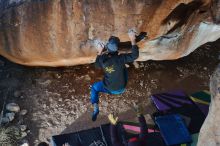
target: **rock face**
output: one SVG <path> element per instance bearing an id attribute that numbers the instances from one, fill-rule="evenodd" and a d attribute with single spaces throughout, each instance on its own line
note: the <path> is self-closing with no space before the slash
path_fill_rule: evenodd
<path id="1" fill-rule="evenodd" d="M 200 131 L 199 140 L 197 145 L 200 146 L 219 146 L 220 144 L 220 125 L 219 127 L 220 121 L 220 116 L 219 118 L 220 112 L 220 64 L 219 66 L 215 72 L 212 76 L 210 82 L 210 90 L 212 94 L 211 99 L 211 104 L 209 109 L 209 113 Z"/>
<path id="2" fill-rule="evenodd" d="M 106 41 L 112 35 L 120 37 L 121 41 L 128 41 L 127 30 L 132 27 L 136 27 L 140 32 L 148 32 L 150 38 L 143 41 L 138 44 L 140 48 L 140 54 L 139 61 L 143 61 L 152 59 L 155 60 L 176 59 L 187 55 L 204 43 L 214 41 L 220 38 L 220 27 L 217 23 L 219 22 L 220 18 L 219 0 L 140 0 L 133 1 L 127 0 L 73 0 L 0 0 L 0 18 L 1 22 L 0 27 L 0 55 L 1 55 L 16 63 L 33 66 L 65 66 L 92 63 L 96 56 L 96 51 L 93 46 L 93 40 L 98 37 Z"/>

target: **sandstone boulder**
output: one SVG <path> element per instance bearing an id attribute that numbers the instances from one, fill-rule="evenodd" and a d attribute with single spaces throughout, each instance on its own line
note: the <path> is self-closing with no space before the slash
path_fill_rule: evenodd
<path id="1" fill-rule="evenodd" d="M 220 146 L 220 125 L 219 127 L 220 121 L 220 81 L 220 64 L 219 66 L 215 72 L 212 76 L 210 82 L 211 100 L 211 102 L 208 115 L 200 131 L 198 143 L 197 145 L 200 146 Z"/>
<path id="2" fill-rule="evenodd" d="M 100 38 L 105 41 L 112 35 L 118 36 L 122 41 L 128 41 L 127 30 L 132 27 L 136 27 L 141 32 L 148 32 L 149 38 L 139 43 L 140 51 L 140 56 L 137 61 L 176 59 L 187 55 L 200 46 L 208 42 L 214 41 L 220 38 L 220 27 L 217 23 L 219 22 L 220 18 L 219 0 L 137 0 L 133 1 L 129 0 L 104 0 L 106 1 L 97 0 L 8 0 L 10 1 L 0 0 L 0 54 L 12 61 L 20 64 L 34 66 L 67 66 L 92 63 L 96 56 L 96 51 L 93 46 L 93 42 L 96 38 Z"/>

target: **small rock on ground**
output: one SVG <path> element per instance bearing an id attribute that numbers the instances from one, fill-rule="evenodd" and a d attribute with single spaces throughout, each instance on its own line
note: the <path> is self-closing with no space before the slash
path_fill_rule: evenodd
<path id="1" fill-rule="evenodd" d="M 85 79 L 86 81 L 90 81 L 91 79 L 92 78 L 88 75 L 85 75 Z"/>
<path id="2" fill-rule="evenodd" d="M 6 113 L 6 117 L 10 120 L 8 121 L 13 121 L 15 117 L 15 113 L 11 112 L 12 113 Z"/>
<path id="3" fill-rule="evenodd" d="M 24 143 L 19 146 L 29 146 L 29 144 L 28 143 Z"/>
<path id="4" fill-rule="evenodd" d="M 19 91 L 15 91 L 14 93 L 14 97 L 16 97 L 17 98 L 21 96 L 21 92 Z"/>
<path id="5" fill-rule="evenodd" d="M 22 139 L 23 138 L 27 136 L 27 133 L 25 132 L 21 132 Z"/>
<path id="6" fill-rule="evenodd" d="M 6 109 L 11 112 L 19 112 L 20 110 L 20 106 L 19 108 L 18 104 L 14 103 L 10 103 L 6 105 Z"/>
<path id="7" fill-rule="evenodd" d="M 25 109 L 24 109 L 20 111 L 20 115 L 24 116 L 25 115 L 26 115 L 28 111 Z"/>
<path id="8" fill-rule="evenodd" d="M 5 124 L 10 122 L 9 118 L 7 117 L 3 117 L 1 121 L 2 124 Z"/>
<path id="9" fill-rule="evenodd" d="M 27 125 L 20 125 L 20 130 L 24 132 L 27 128 Z"/>
<path id="10" fill-rule="evenodd" d="M 140 67 L 139 66 L 138 62 L 134 61 L 133 64 L 136 69 Z"/>

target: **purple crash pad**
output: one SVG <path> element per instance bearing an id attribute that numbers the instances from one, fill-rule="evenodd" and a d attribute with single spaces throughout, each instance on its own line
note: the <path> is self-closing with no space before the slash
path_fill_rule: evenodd
<path id="1" fill-rule="evenodd" d="M 159 111 L 166 111 L 171 109 L 174 108 L 180 107 L 187 104 L 189 105 L 193 103 L 192 102 L 183 91 L 173 91 L 169 92 L 157 94 L 152 95 L 151 98 L 154 103 Z"/>

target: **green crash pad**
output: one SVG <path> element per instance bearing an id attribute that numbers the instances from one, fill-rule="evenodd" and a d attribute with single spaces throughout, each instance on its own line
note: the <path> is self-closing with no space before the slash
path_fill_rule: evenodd
<path id="1" fill-rule="evenodd" d="M 205 116 L 207 116 L 209 109 L 209 105 L 211 101 L 211 97 L 209 92 L 207 91 L 201 91 L 199 92 L 193 93 L 190 97 L 191 99 L 202 112 Z"/>

